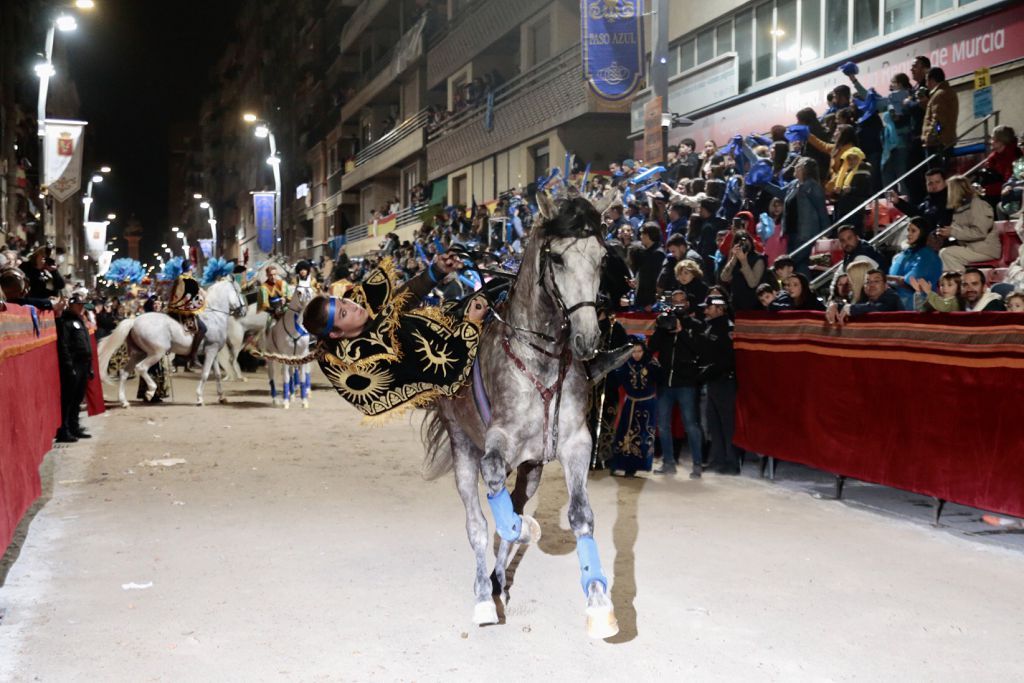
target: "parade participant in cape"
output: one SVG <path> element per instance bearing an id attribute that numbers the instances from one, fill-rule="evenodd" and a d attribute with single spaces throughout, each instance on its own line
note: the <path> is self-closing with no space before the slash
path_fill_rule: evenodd
<path id="1" fill-rule="evenodd" d="M 320 287 L 313 273 L 313 268 L 311 263 L 307 260 L 303 259 L 296 263 L 295 267 L 296 279 L 296 286 L 309 288 L 315 291 L 319 291 Z"/>
<path id="2" fill-rule="evenodd" d="M 636 335 L 632 338 L 633 348 L 629 359 L 625 364 L 611 373 L 609 379 L 624 390 L 625 400 L 619 412 L 613 446 L 613 456 L 607 464 L 610 473 L 620 470 L 628 477 L 634 476 L 637 471 L 650 471 L 654 455 L 655 425 L 658 402 L 657 387 L 663 372 L 646 347 L 643 335 Z"/>
<path id="3" fill-rule="evenodd" d="M 266 280 L 260 286 L 257 298 L 257 310 L 269 313 L 269 319 L 279 319 L 287 304 L 287 283 L 278 276 L 277 265 L 271 264 L 265 267 Z"/>
<path id="4" fill-rule="evenodd" d="M 195 363 L 197 353 L 206 332 L 206 327 L 198 315 L 205 309 L 206 299 L 206 294 L 192 274 L 192 264 L 190 260 L 184 259 L 181 264 L 181 273 L 176 279 L 171 291 L 166 312 L 181 324 L 193 337 L 192 344 L 188 359 L 189 368 Z"/>
<path id="5" fill-rule="evenodd" d="M 81 427 L 79 421 L 79 407 L 85 395 L 88 381 L 92 376 L 92 347 L 88 329 L 84 321 L 83 315 L 86 296 L 84 292 L 76 291 L 69 298 L 67 307 L 56 321 L 58 358 L 60 370 L 61 406 L 62 422 L 56 436 L 57 443 L 73 443 L 80 439 L 92 438 Z"/>
<path id="6" fill-rule="evenodd" d="M 344 298 L 319 295 L 307 305 L 303 315 L 303 326 L 320 340 L 311 356 L 290 361 L 317 359 L 322 370 L 339 394 L 367 416 L 376 417 L 398 410 L 426 405 L 440 396 L 453 396 L 468 382 L 478 348 L 482 322 L 489 308 L 483 296 L 440 308 L 435 306 L 415 307 L 431 289 L 462 264 L 455 254 L 442 254 L 422 273 L 399 288 L 397 271 L 391 259 L 386 259 Z"/>

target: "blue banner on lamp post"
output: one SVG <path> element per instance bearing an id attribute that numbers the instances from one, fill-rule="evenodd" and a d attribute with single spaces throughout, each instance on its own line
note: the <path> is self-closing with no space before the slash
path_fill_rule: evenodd
<path id="1" fill-rule="evenodd" d="M 254 206 L 254 220 L 258 246 L 261 251 L 268 254 L 272 251 L 274 244 L 275 204 L 275 192 L 254 192 L 253 196 Z"/>
<path id="2" fill-rule="evenodd" d="M 581 0 L 581 35 L 584 75 L 590 88 L 601 98 L 612 101 L 624 99 L 634 93 L 643 79 L 645 55 L 643 42 L 643 0 Z"/>

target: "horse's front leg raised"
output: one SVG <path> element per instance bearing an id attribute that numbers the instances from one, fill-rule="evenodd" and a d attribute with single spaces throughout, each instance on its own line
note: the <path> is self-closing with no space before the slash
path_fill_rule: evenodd
<path id="1" fill-rule="evenodd" d="M 579 560 L 582 586 L 587 599 L 587 633 L 592 638 L 608 638 L 614 636 L 619 630 L 610 598 L 608 581 L 602 570 L 597 545 L 594 539 L 594 519 L 586 488 L 592 442 L 589 432 L 585 425 L 581 425 L 569 437 L 559 444 L 559 459 L 563 466 L 569 495 L 569 522 L 577 540 L 577 555 Z"/>
<path id="2" fill-rule="evenodd" d="M 511 495 L 513 511 L 524 519 L 524 531 L 529 532 L 529 538 L 520 542 L 536 543 L 540 540 L 541 532 L 540 526 L 532 517 L 523 515 L 525 504 L 531 499 L 538 489 L 544 464 L 531 462 L 527 462 L 520 465 L 517 471 L 516 483 Z M 499 594 L 505 595 L 507 587 L 506 571 L 513 542 L 500 538 L 499 546 L 497 551 L 493 579 Z"/>

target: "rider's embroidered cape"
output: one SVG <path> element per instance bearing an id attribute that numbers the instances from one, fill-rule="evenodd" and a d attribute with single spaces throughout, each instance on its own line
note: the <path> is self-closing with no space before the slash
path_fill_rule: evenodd
<path id="1" fill-rule="evenodd" d="M 323 340 L 329 350 L 320 360 L 320 367 L 340 395 L 366 415 L 376 417 L 414 407 L 424 406 L 438 398 L 454 396 L 470 379 L 480 337 L 480 325 L 467 319 L 455 319 L 446 308 L 433 307 L 412 308 L 426 291 L 417 278 L 401 289 L 397 286 L 395 269 L 390 259 L 383 259 L 379 268 L 369 274 L 365 280 L 351 289 L 347 296 L 367 309 L 369 316 L 364 332 L 357 338 Z"/>

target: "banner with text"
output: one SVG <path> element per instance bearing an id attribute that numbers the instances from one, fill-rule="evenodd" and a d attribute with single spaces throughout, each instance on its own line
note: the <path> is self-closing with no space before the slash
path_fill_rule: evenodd
<path id="1" fill-rule="evenodd" d="M 83 133 L 86 122 L 47 119 L 45 123 L 45 135 L 44 142 L 45 164 L 43 185 L 47 187 L 51 196 L 57 201 L 65 201 L 81 188 L 82 151 L 84 144 Z"/>
<path id="2" fill-rule="evenodd" d="M 584 76 L 593 92 L 603 99 L 612 101 L 621 100 L 633 94 L 643 79 L 645 54 L 643 43 L 643 23 L 642 14 L 643 0 L 581 0 L 581 35 Z"/>
<path id="3" fill-rule="evenodd" d="M 274 245 L 275 199 L 275 192 L 254 192 L 253 196 L 254 206 L 254 219 L 257 237 L 257 245 L 261 251 L 268 254 L 272 252 Z"/>

